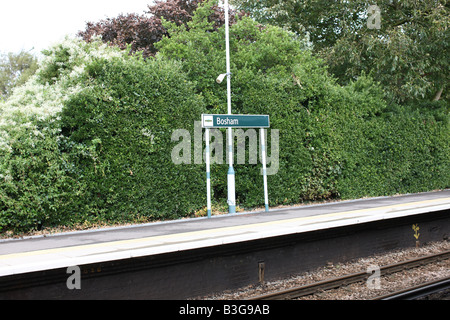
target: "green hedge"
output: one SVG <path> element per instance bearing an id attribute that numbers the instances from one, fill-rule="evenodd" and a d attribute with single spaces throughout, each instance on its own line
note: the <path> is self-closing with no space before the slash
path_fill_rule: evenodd
<path id="1" fill-rule="evenodd" d="M 128 59 L 99 60 L 88 66 L 86 72 L 86 79 L 90 84 L 88 88 L 67 102 L 61 116 L 62 133 L 70 143 L 92 146 L 95 152 L 89 163 L 80 162 L 75 165 L 82 169 L 83 179 L 89 187 L 87 202 L 93 208 L 92 215 L 101 215 L 104 220 L 130 221 L 145 217 L 150 220 L 176 218 L 194 212 L 206 198 L 203 185 L 204 176 L 202 168 L 173 164 L 171 157 L 171 151 L 174 145 L 170 138 L 174 129 L 181 128 L 191 130 L 202 109 L 202 100 L 193 93 L 192 86 L 180 68 L 179 64 L 168 61 L 145 61 L 132 57 Z"/>
<path id="2" fill-rule="evenodd" d="M 0 191 L 0 229 L 22 231 L 50 226 L 78 224 L 83 223 L 141 221 L 178 218 L 189 214 L 201 208 L 206 199 L 204 188 L 204 169 L 200 166 L 175 165 L 170 156 L 175 142 L 171 141 L 172 131 L 177 128 L 193 130 L 194 120 L 198 120 L 203 106 L 203 99 L 195 94 L 191 84 L 177 62 L 161 60 L 144 61 L 140 56 L 97 58 L 87 63 L 77 85 L 84 88 L 65 98 L 62 110 L 55 115 L 44 119 L 23 117 L 27 125 L 8 128 L 10 150 L 2 149 Z M 50 80 L 55 81 L 62 73 L 55 69 Z M 40 82 L 44 82 L 46 77 L 41 75 Z M 68 73 L 67 68 L 62 68 L 61 72 Z"/>
<path id="3" fill-rule="evenodd" d="M 80 201 L 78 197 L 82 196 L 84 187 L 69 173 L 74 169 L 71 163 L 71 155 L 60 151 L 57 139 L 58 125 L 55 121 L 36 121 L 38 128 L 20 127 L 9 131 L 11 139 L 11 152 L 2 152 L 2 157 L 0 163 L 1 174 L 0 187 L 0 231 L 8 230 L 25 231 L 41 227 L 45 225 L 63 225 L 70 224 L 71 216 L 78 213 Z"/>
<path id="4" fill-rule="evenodd" d="M 255 114 L 270 114 L 271 128 L 279 130 L 280 155 L 278 173 L 268 177 L 269 187 L 269 198 L 271 205 L 295 203 L 312 200 L 335 198 L 352 198 L 439 189 L 450 186 L 449 165 L 449 149 L 448 106 L 445 102 L 415 107 L 390 105 L 385 101 L 381 87 L 363 74 L 354 82 L 344 87 L 338 85 L 321 61 L 310 54 L 307 40 L 272 26 L 262 27 L 250 19 L 244 18 L 230 28 L 231 39 L 232 113 Z M 201 11 L 196 14 L 203 18 L 203 23 L 191 23 L 189 33 L 182 27 L 168 24 L 170 36 L 157 44 L 162 56 L 183 61 L 184 70 L 196 85 L 196 91 L 205 97 L 206 113 L 226 113 L 226 86 L 214 83 L 215 76 L 223 72 L 224 64 L 223 30 L 211 33 L 206 21 L 207 11 Z M 247 207 L 262 205 L 262 182 L 259 165 L 235 165 L 236 177 L 236 195 L 239 206 Z M 216 201 L 226 199 L 226 164 L 212 166 L 212 185 Z"/>

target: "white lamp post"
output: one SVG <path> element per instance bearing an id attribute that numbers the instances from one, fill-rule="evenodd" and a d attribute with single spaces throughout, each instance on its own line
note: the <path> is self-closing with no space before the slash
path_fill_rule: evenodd
<path id="1" fill-rule="evenodd" d="M 235 173 L 233 167 L 233 148 L 232 129 L 230 126 L 227 130 L 228 134 L 228 151 L 229 167 L 227 176 L 228 194 L 228 198 L 227 202 L 229 206 L 229 213 L 236 213 L 235 194 Z M 228 0 L 224 0 L 225 22 L 226 48 L 226 73 L 219 75 L 216 81 L 220 84 L 226 75 L 227 78 L 227 98 L 228 114 L 231 115 L 231 82 L 230 59 L 229 34 L 229 9 Z"/>

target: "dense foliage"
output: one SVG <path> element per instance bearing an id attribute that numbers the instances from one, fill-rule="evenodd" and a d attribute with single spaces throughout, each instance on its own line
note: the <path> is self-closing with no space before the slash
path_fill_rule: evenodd
<path id="1" fill-rule="evenodd" d="M 75 96 L 66 103 L 61 115 L 62 134 L 65 138 L 64 143 L 67 148 L 77 145 L 85 145 L 92 149 L 89 160 L 79 159 L 75 166 L 81 170 L 82 179 L 88 187 L 85 201 L 94 208 L 91 213 L 95 215 L 101 214 L 105 220 L 130 221 L 143 217 L 150 220 L 177 218 L 197 210 L 206 197 L 202 185 L 203 172 L 198 168 L 174 165 L 171 158 L 171 134 L 174 128 L 183 128 L 191 130 L 202 109 L 202 100 L 193 93 L 192 86 L 178 64 L 170 61 L 158 60 L 145 62 L 141 59 L 132 58 L 126 59 L 114 59 L 110 61 L 96 61 L 86 68 L 86 77 L 89 87 Z"/>
<path id="2" fill-rule="evenodd" d="M 28 52 L 22 51 L 16 54 L 11 52 L 7 53 L 0 53 L 0 99 L 6 99 L 12 92 L 14 87 L 19 86 L 25 83 L 31 76 L 36 70 L 38 66 L 37 62 L 37 58 Z"/>
<path id="3" fill-rule="evenodd" d="M 139 51 L 143 53 L 144 57 L 154 56 L 158 50 L 155 47 L 155 43 L 159 42 L 163 37 L 169 35 L 163 25 L 163 20 L 172 22 L 179 26 L 183 25 L 187 27 L 189 21 L 191 21 L 195 11 L 200 3 L 204 2 L 204 0 L 168 0 L 166 1 L 157 1 L 153 4 L 148 6 L 148 12 L 142 15 L 134 14 L 122 14 L 115 18 L 108 18 L 95 23 L 88 22 L 84 31 L 80 31 L 79 35 L 85 40 L 90 42 L 93 37 L 100 36 L 103 42 L 128 50 L 132 53 Z M 224 10 L 217 5 L 213 5 L 208 20 L 213 23 L 213 29 L 217 30 L 220 26 L 224 25 Z M 236 17 L 244 14 L 230 10 L 230 24 L 236 23 Z"/>
<path id="4" fill-rule="evenodd" d="M 332 73 L 342 84 L 355 79 L 363 72 L 371 75 L 380 82 L 389 98 L 397 102 L 405 102 L 448 98 L 449 68 L 448 57 L 450 38 L 449 26 L 450 20 L 450 7 L 447 0 L 381 0 L 377 1 L 357 0 L 348 1 L 298 0 L 231 0 L 237 7 L 250 13 L 257 21 L 284 27 L 299 34 L 308 34 L 314 45 L 314 53 L 324 58 Z M 368 10 L 375 5 L 376 10 Z"/>
<path id="5" fill-rule="evenodd" d="M 176 218 L 198 209 L 205 197 L 199 176 L 203 171 L 184 166 L 175 166 L 170 158 L 171 132 L 175 127 L 191 128 L 197 115 L 201 113 L 202 99 L 193 93 L 192 86 L 176 62 L 162 60 L 146 62 L 138 56 L 128 57 L 117 51 L 95 43 L 66 42 L 46 52 L 48 59 L 38 71 L 27 91 L 17 92 L 15 99 L 21 98 L 22 108 L 14 108 L 14 98 L 4 105 L 2 134 L 3 144 L 0 166 L 0 227 L 17 230 L 25 230 L 42 226 L 100 221 L 128 221 Z M 60 104 L 47 106 L 35 100 L 37 96 L 45 94 L 45 90 L 58 91 L 63 97 L 59 99 Z M 21 112 L 27 107 L 32 110 L 27 114 Z M 56 99 L 55 95 L 46 98 Z"/>
<path id="6" fill-rule="evenodd" d="M 272 128 L 280 129 L 280 167 L 277 174 L 269 177 L 269 191 L 272 203 L 294 203 L 306 200 L 334 197 L 344 198 L 425 190 L 447 186 L 449 182 L 448 110 L 445 103 L 433 105 L 428 111 L 421 112 L 419 108 L 388 106 L 380 86 L 364 75 L 344 87 L 337 84 L 321 61 L 313 57 L 309 50 L 310 44 L 307 40 L 272 26 L 262 27 L 247 17 L 231 28 L 233 112 L 247 114 L 270 114 Z M 224 59 L 221 46 L 213 45 L 223 40 L 222 33 L 207 33 L 208 25 L 203 18 L 204 24 L 193 22 L 189 33 L 174 25 L 170 29 L 170 37 L 162 40 L 158 45 L 161 55 L 182 60 L 186 72 L 196 83 L 197 92 L 203 94 L 209 113 L 226 113 L 225 86 L 220 87 L 213 82 L 214 77 L 223 71 Z M 262 186 L 258 166 L 236 166 L 237 178 L 237 198 L 242 204 L 251 206 L 261 203 Z M 224 196 L 226 189 L 225 168 L 214 166 L 215 193 Z"/>
<path id="7" fill-rule="evenodd" d="M 199 121 L 202 113 L 226 113 L 226 87 L 215 82 L 217 75 L 224 72 L 225 63 L 223 26 L 212 32 L 215 23 L 208 19 L 212 12 L 211 4 L 201 5 L 187 25 L 164 22 L 168 35 L 156 45 L 159 55 L 144 60 L 142 54 L 131 55 L 96 41 L 68 40 L 48 50 L 36 74 L 4 103 L 0 104 L 0 229 L 15 231 L 99 221 L 121 222 L 179 218 L 201 210 L 205 204 L 205 164 L 174 164 L 170 154 L 177 142 L 170 139 L 175 129 L 182 129 L 194 136 L 194 121 Z M 268 176 L 270 206 L 320 199 L 349 198 L 431 190 L 450 186 L 450 135 L 447 103 L 440 101 L 409 107 L 386 102 L 382 88 L 368 76 L 363 75 L 343 87 L 329 74 L 326 65 L 311 52 L 311 43 L 295 34 L 273 26 L 262 26 L 248 18 L 242 18 L 230 27 L 232 66 L 232 113 L 270 114 L 271 128 L 279 130 L 279 157 L 276 174 Z M 249 164 L 248 158 L 244 164 L 235 164 L 237 205 L 245 208 L 263 205 L 261 165 Z M 225 203 L 227 164 L 214 163 L 211 172 L 214 204 Z M 268 155 L 277 146 L 270 142 L 274 131 L 268 130 Z"/>

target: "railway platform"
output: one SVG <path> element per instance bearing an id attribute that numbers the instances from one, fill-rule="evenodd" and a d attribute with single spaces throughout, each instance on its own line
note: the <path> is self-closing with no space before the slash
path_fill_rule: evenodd
<path id="1" fill-rule="evenodd" d="M 89 268 L 108 265 L 134 261 L 146 261 L 147 266 L 163 256 L 169 257 L 175 262 L 177 255 L 190 254 L 199 258 L 198 252 L 209 252 L 201 259 L 214 261 L 213 252 L 221 252 L 221 256 L 234 256 L 231 251 L 225 252 L 225 248 L 241 248 L 248 244 L 269 250 L 283 239 L 300 238 L 307 234 L 318 233 L 323 234 L 330 233 L 334 230 L 375 223 L 388 223 L 397 219 L 423 217 L 430 213 L 439 212 L 445 218 L 442 226 L 433 226 L 428 229 L 441 228 L 438 237 L 445 237 L 450 227 L 448 218 L 450 206 L 450 190 L 430 192 L 389 197 L 382 197 L 273 209 L 268 212 L 248 212 L 215 216 L 211 218 L 197 218 L 130 226 L 30 237 L 22 239 L 14 239 L 0 240 L 0 285 L 3 279 L 58 270 L 65 270 L 71 266 L 85 266 Z M 427 231 L 423 229 L 416 233 L 408 224 L 410 241 L 427 239 Z M 264 258 L 264 254 L 259 254 L 253 258 L 256 262 L 272 259 Z M 381 247 L 390 241 L 388 236 L 385 240 L 380 240 Z M 260 268 L 262 263 L 252 262 Z M 244 256 L 250 256 L 248 249 Z"/>

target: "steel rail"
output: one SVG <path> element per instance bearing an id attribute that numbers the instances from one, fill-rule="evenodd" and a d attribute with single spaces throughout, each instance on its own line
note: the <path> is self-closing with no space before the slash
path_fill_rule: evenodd
<path id="1" fill-rule="evenodd" d="M 290 300 L 322 291 L 333 289 L 353 283 L 364 281 L 366 281 L 370 275 L 366 271 L 343 276 L 310 284 L 270 293 L 249 298 L 248 300 Z M 443 252 L 414 259 L 401 262 L 380 267 L 381 275 L 386 275 L 432 263 L 450 258 L 450 250 Z"/>
<path id="2" fill-rule="evenodd" d="M 373 298 L 372 300 L 414 300 L 434 294 L 445 290 L 450 289 L 450 277 L 436 280 L 411 287 L 391 293 Z"/>

